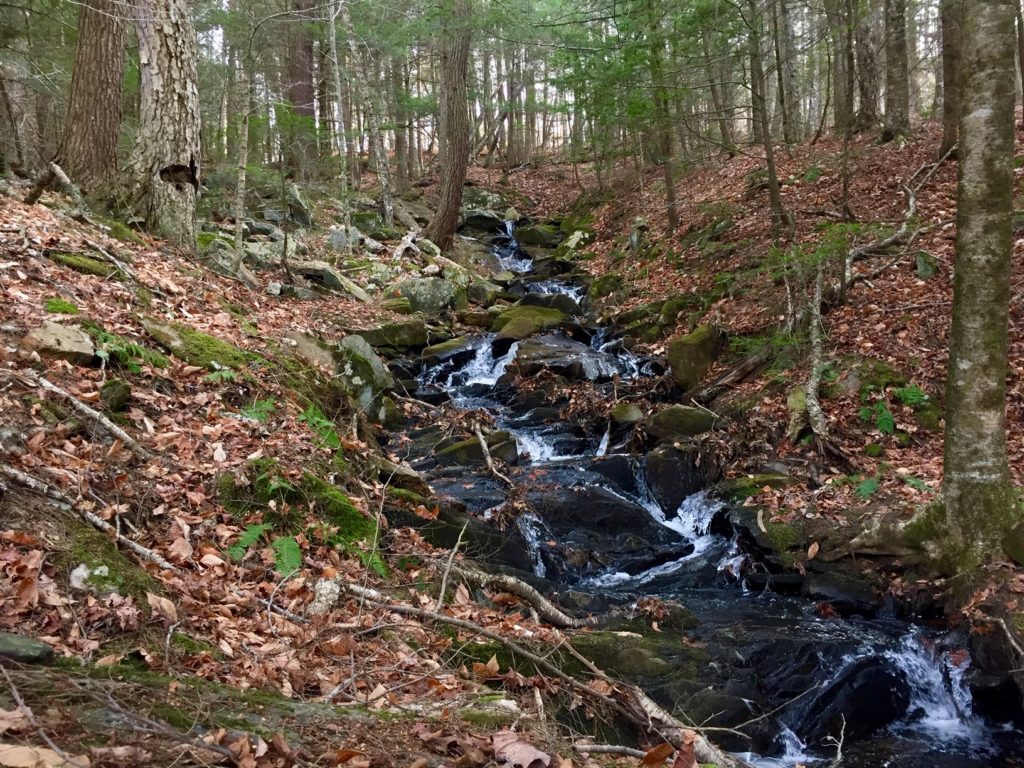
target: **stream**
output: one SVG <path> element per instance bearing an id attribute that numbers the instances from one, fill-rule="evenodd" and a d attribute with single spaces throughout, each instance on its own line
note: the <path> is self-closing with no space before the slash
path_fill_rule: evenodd
<path id="1" fill-rule="evenodd" d="M 705 724 L 742 730 L 746 738 L 725 731 L 710 734 L 713 740 L 760 768 L 831 764 L 841 732 L 843 768 L 947 768 L 1024 765 L 1024 734 L 1002 721 L 997 707 L 975 701 L 966 637 L 913 622 L 898 607 L 838 596 L 835 612 L 813 598 L 784 592 L 745 541 L 727 504 L 710 496 L 696 471 L 657 476 L 650 458 L 633 450 L 627 431 L 566 421 L 544 388 L 518 390 L 508 372 L 512 365 L 553 371 L 573 381 L 588 381 L 608 388 L 660 373 L 659 365 L 627 351 L 604 329 L 586 326 L 584 282 L 570 274 L 536 273 L 533 259 L 519 248 L 511 222 L 492 239 L 503 268 L 520 276 L 519 293 L 540 302 L 561 294 L 582 309 L 577 326 L 510 343 L 488 332 L 469 339 L 460 349 L 421 371 L 417 396 L 489 413 L 499 437 L 491 452 L 507 461 L 507 472 L 530 507 L 505 527 L 505 540 L 492 562 L 513 568 L 545 591 L 556 592 L 563 606 L 585 612 L 632 605 L 647 595 L 678 601 L 698 620 L 685 635 L 701 652 L 696 666 L 687 648 L 664 655 L 671 673 L 640 680 L 658 701 Z M 507 489 L 483 468 L 440 463 L 424 447 L 435 433 L 423 429 L 406 456 L 440 494 L 457 499 L 470 515 L 486 520 L 503 514 Z"/>

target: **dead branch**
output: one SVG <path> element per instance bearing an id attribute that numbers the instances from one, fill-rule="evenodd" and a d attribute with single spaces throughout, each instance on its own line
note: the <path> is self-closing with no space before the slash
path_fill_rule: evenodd
<path id="1" fill-rule="evenodd" d="M 29 205 L 36 204 L 44 191 L 56 182 L 59 187 L 72 198 L 77 208 L 83 212 L 88 212 L 89 208 L 81 193 L 57 163 L 51 162 L 26 197 L 24 202 Z"/>
<path id="2" fill-rule="evenodd" d="M 393 252 L 392 259 L 398 261 L 408 252 L 415 254 L 421 254 L 420 248 L 416 245 L 415 241 L 419 233 L 419 229 L 412 229 L 407 232 Z"/>
<path id="3" fill-rule="evenodd" d="M 29 722 L 36 730 L 37 735 L 69 766 L 80 766 L 89 764 L 85 757 L 71 757 L 54 742 L 38 722 L 34 714 L 25 702 L 6 668 L 0 663 L 0 672 L 5 680 L 9 691 L 17 707 L 22 711 Z"/>
<path id="4" fill-rule="evenodd" d="M 111 536 L 119 544 L 130 550 L 142 559 L 155 564 L 162 569 L 178 573 L 179 569 L 155 552 L 120 534 L 114 526 L 91 512 L 76 507 L 72 499 L 56 488 L 45 482 L 5 464 L 0 464 L 0 473 L 11 481 L 48 498 L 56 506 L 63 511 L 74 512 L 96 528 Z"/>
<path id="5" fill-rule="evenodd" d="M 473 429 L 480 445 L 489 471 L 509 488 L 514 490 L 515 486 L 511 480 L 497 469 L 495 465 L 479 422 L 474 422 Z"/>
<path id="6" fill-rule="evenodd" d="M 602 744 L 574 744 L 573 748 L 578 751 L 585 754 L 607 754 L 620 755 L 638 758 L 643 758 L 647 755 L 644 751 L 633 748 L 618 745 Z"/>

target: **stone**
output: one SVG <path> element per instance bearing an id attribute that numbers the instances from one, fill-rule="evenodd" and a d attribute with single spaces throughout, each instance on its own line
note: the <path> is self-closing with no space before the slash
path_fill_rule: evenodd
<path id="1" fill-rule="evenodd" d="M 503 293 L 503 288 L 496 283 L 484 280 L 473 280 L 468 287 L 468 296 L 470 301 L 481 306 L 487 307 L 493 304 Z"/>
<path id="2" fill-rule="evenodd" d="M 253 236 L 265 236 L 277 241 L 282 241 L 284 238 L 284 233 L 280 228 L 271 222 L 267 221 L 259 221 L 250 219 L 245 221 L 245 228 L 248 235 Z"/>
<path id="3" fill-rule="evenodd" d="M 592 349 L 588 346 L 579 342 L 553 335 L 547 335 L 526 340 L 519 345 L 516 355 L 515 364 L 520 374 L 525 377 L 532 377 L 544 370 L 550 371 L 571 381 L 594 381 L 607 380 L 618 373 L 622 373 L 615 357 Z"/>
<path id="4" fill-rule="evenodd" d="M 436 258 L 442 256 L 441 249 L 429 239 L 422 237 L 416 239 L 416 243 L 422 252 L 428 256 Z"/>
<path id="5" fill-rule="evenodd" d="M 338 345 L 335 369 L 342 382 L 361 408 L 369 414 L 376 415 L 381 404 L 380 400 L 383 394 L 395 388 L 396 384 L 395 379 L 383 361 L 361 335 L 348 335 Z"/>
<path id="6" fill-rule="evenodd" d="M 420 270 L 420 275 L 424 277 L 435 277 L 440 275 L 442 271 L 440 265 L 436 264 L 429 264 Z"/>
<path id="7" fill-rule="evenodd" d="M 917 276 L 923 280 L 927 280 L 935 276 L 939 271 L 939 265 L 937 259 L 933 255 L 926 251 L 918 251 L 915 255 L 915 267 Z"/>
<path id="8" fill-rule="evenodd" d="M 394 462 L 381 455 L 370 453 L 369 458 L 370 463 L 378 471 L 378 479 L 393 487 L 405 489 L 421 496 L 428 497 L 432 494 L 432 490 L 421 474 L 404 462 Z"/>
<path id="9" fill-rule="evenodd" d="M 504 270 L 495 274 L 492 278 L 492 282 L 506 287 L 512 283 L 516 282 L 519 278 L 516 274 L 510 271 Z"/>
<path id="10" fill-rule="evenodd" d="M 28 664 L 47 663 L 54 657 L 54 652 L 51 646 L 39 640 L 22 635 L 5 632 L 0 632 L 0 658 L 8 659 L 19 663 Z"/>
<path id="11" fill-rule="evenodd" d="M 328 343 L 311 334 L 296 330 L 288 330 L 283 337 L 283 341 L 292 348 L 298 357 L 315 366 L 321 366 L 333 371 L 335 367 L 335 352 Z"/>
<path id="12" fill-rule="evenodd" d="M 536 246 L 548 248 L 556 248 L 565 237 L 558 227 L 550 224 L 538 224 L 517 228 L 515 233 L 517 241 L 525 246 Z"/>
<path id="13" fill-rule="evenodd" d="M 634 404 L 626 402 L 620 402 L 613 407 L 610 413 L 610 418 L 613 424 L 620 427 L 627 427 L 632 426 L 641 422 L 645 419 L 645 415 L 644 411 Z"/>
<path id="14" fill-rule="evenodd" d="M 146 332 L 164 349 L 185 362 L 212 370 L 220 370 L 226 368 L 241 370 L 259 357 L 254 354 L 243 350 L 223 340 L 178 323 L 170 324 L 151 318 L 142 318 L 141 323 Z"/>
<path id="15" fill-rule="evenodd" d="M 1007 532 L 1002 541 L 1003 550 L 1009 558 L 1019 565 L 1024 567 L 1024 523 L 1019 523 Z"/>
<path id="16" fill-rule="evenodd" d="M 617 273 L 607 273 L 592 281 L 588 293 L 591 300 L 595 300 L 603 298 L 611 294 L 623 285 L 623 277 Z"/>
<path id="17" fill-rule="evenodd" d="M 65 360 L 75 365 L 89 365 L 95 360 L 95 348 L 92 338 L 77 325 L 65 325 L 50 319 L 45 319 L 40 326 L 29 332 L 21 342 L 23 348 L 37 352 L 41 355 Z"/>
<path id="18" fill-rule="evenodd" d="M 288 186 L 286 196 L 289 214 L 291 219 L 297 224 L 302 227 L 312 227 L 314 223 L 313 215 L 309 206 L 305 200 L 297 184 L 293 182 Z"/>
<path id="19" fill-rule="evenodd" d="M 697 449 L 680 449 L 668 444 L 663 444 L 656 447 L 646 455 L 644 465 L 644 477 L 652 494 L 666 513 L 674 512 L 687 497 L 706 487 L 708 479 L 707 457 L 703 457 Z"/>
<path id="20" fill-rule="evenodd" d="M 325 287 L 345 293 L 362 302 L 367 303 L 372 301 L 371 297 L 363 289 L 332 266 L 326 262 L 318 261 L 303 261 L 291 265 L 292 271 L 307 278 L 323 284 Z"/>
<path id="21" fill-rule="evenodd" d="M 659 440 L 675 440 L 699 435 L 709 431 L 715 426 L 716 416 L 707 410 L 683 405 L 671 405 L 657 412 L 648 418 L 644 427 L 647 434 Z"/>
<path id="22" fill-rule="evenodd" d="M 412 305 L 408 298 L 401 296 L 389 297 L 382 300 L 380 304 L 382 308 L 396 314 L 408 315 L 413 313 Z"/>
<path id="23" fill-rule="evenodd" d="M 244 245 L 245 252 L 244 257 L 245 261 L 257 269 L 265 269 L 275 267 L 281 263 L 281 247 L 273 243 L 248 241 Z M 293 249 L 289 248 L 290 255 Z"/>
<path id="24" fill-rule="evenodd" d="M 355 226 L 346 227 L 344 225 L 330 229 L 328 244 L 331 250 L 339 252 L 346 252 L 351 249 L 358 247 L 363 238 L 363 233 Z"/>
<path id="25" fill-rule="evenodd" d="M 502 230 L 504 226 L 504 219 L 497 213 L 491 210 L 480 208 L 472 208 L 464 211 L 462 223 L 460 229 L 488 234 L 492 234 Z"/>
<path id="26" fill-rule="evenodd" d="M 450 361 L 453 365 L 457 366 L 469 361 L 476 355 L 478 340 L 468 337 L 460 337 L 427 347 L 421 352 L 421 359 L 424 365 L 433 367 L 441 363 Z"/>
<path id="27" fill-rule="evenodd" d="M 391 347 L 397 349 L 420 348 L 429 345 L 429 332 L 423 320 L 414 318 L 403 322 L 391 323 L 373 329 L 353 332 L 363 337 L 372 347 Z"/>
<path id="28" fill-rule="evenodd" d="M 436 451 L 434 456 L 440 465 L 458 465 L 467 466 L 486 463 L 486 459 L 478 438 L 474 437 L 470 439 L 460 441 Z M 515 439 L 510 432 L 500 430 L 491 433 L 484 438 L 492 459 L 500 460 L 509 465 L 515 465 L 518 461 L 518 447 Z"/>
<path id="29" fill-rule="evenodd" d="M 541 307 L 520 306 L 511 308 L 501 313 L 495 320 L 491 329 L 497 333 L 497 341 L 505 340 L 520 341 L 540 332 L 557 328 L 565 324 L 569 320 L 568 316 L 559 310 Z"/>
<path id="30" fill-rule="evenodd" d="M 266 287 L 266 294 L 274 296 L 280 296 L 282 293 L 282 283 L 275 281 L 269 282 Z"/>
<path id="31" fill-rule="evenodd" d="M 262 212 L 263 219 L 270 222 L 280 223 L 284 221 L 286 217 L 286 213 L 278 209 L 264 209 Z"/>
<path id="32" fill-rule="evenodd" d="M 111 379 L 104 383 L 100 390 L 100 395 L 106 410 L 115 413 L 124 411 L 131 396 L 131 386 L 126 382 L 120 379 Z"/>
<path id="33" fill-rule="evenodd" d="M 690 334 L 675 339 L 668 345 L 667 354 L 673 380 L 685 393 L 696 388 L 718 358 L 724 347 L 726 337 L 724 332 L 712 326 L 700 326 Z"/>
<path id="34" fill-rule="evenodd" d="M 487 310 L 470 309 L 468 310 L 463 310 L 457 313 L 458 322 L 468 326 L 479 328 L 490 328 L 493 322 L 493 317 Z"/>
<path id="35" fill-rule="evenodd" d="M 456 297 L 455 285 L 451 282 L 437 277 L 413 278 L 400 282 L 396 287 L 398 293 L 408 299 L 414 312 L 423 312 L 427 314 L 437 314 L 450 307 L 455 303 Z"/>
<path id="36" fill-rule="evenodd" d="M 535 306 L 556 309 L 570 316 L 578 316 L 583 314 L 582 310 L 577 302 L 568 295 L 560 293 L 527 293 L 519 302 L 521 306 Z"/>

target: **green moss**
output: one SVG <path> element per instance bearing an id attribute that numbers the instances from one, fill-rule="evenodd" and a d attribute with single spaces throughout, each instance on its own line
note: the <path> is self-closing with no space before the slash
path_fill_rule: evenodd
<path id="1" fill-rule="evenodd" d="M 141 245 L 145 243 L 141 237 L 125 224 L 119 221 L 112 221 L 109 225 L 110 227 L 109 236 L 123 242 L 128 242 Z"/>
<path id="2" fill-rule="evenodd" d="M 735 502 L 741 502 L 760 493 L 766 486 L 776 489 L 783 488 L 796 482 L 793 478 L 787 475 L 764 473 L 727 479 L 719 483 L 715 488 L 716 494 Z"/>
<path id="3" fill-rule="evenodd" d="M 914 410 L 914 418 L 919 427 L 924 430 L 930 432 L 939 432 L 942 426 L 941 423 L 943 416 L 942 408 L 930 398 L 926 403 Z"/>
<path id="4" fill-rule="evenodd" d="M 167 324 L 147 318 L 143 320 L 143 325 L 148 333 L 163 347 L 183 361 L 212 370 L 227 368 L 240 371 L 250 363 L 262 360 L 258 355 L 241 349 L 225 341 L 181 324 Z"/>
<path id="5" fill-rule="evenodd" d="M 200 251 L 207 251 L 214 243 L 219 241 L 229 248 L 234 244 L 220 232 L 199 232 L 196 237 L 197 245 Z"/>
<path id="6" fill-rule="evenodd" d="M 622 286 L 624 281 L 622 276 L 617 273 L 608 273 L 595 279 L 591 284 L 588 292 L 591 300 L 599 299 L 607 296 L 617 290 Z"/>
<path id="7" fill-rule="evenodd" d="M 789 551 L 798 545 L 803 538 L 802 534 L 794 524 L 775 522 L 765 522 L 766 534 L 771 542 L 773 549 L 782 562 L 789 564 L 792 560 Z"/>
<path id="8" fill-rule="evenodd" d="M 83 562 L 91 568 L 105 566 L 108 570 L 108 576 L 102 577 L 103 583 L 95 585 L 102 589 L 110 588 L 122 594 L 133 596 L 144 605 L 146 592 L 161 592 L 160 585 L 150 574 L 123 554 L 111 539 L 87 524 L 76 522 L 70 533 L 70 540 L 67 549 L 56 556 L 63 572 L 69 572 Z"/>
<path id="9" fill-rule="evenodd" d="M 884 392 L 887 388 L 904 386 L 907 382 L 907 377 L 882 360 L 874 358 L 864 358 L 854 365 L 860 379 L 859 395 L 862 401 L 867 401 L 872 394 Z"/>
<path id="10" fill-rule="evenodd" d="M 426 497 L 407 489 L 388 486 L 386 490 L 387 494 L 393 498 L 413 504 L 422 504 L 428 500 Z"/>
<path id="11" fill-rule="evenodd" d="M 57 297 L 45 299 L 44 306 L 46 312 L 54 314 L 60 314 L 75 315 L 79 313 L 79 308 L 73 302 Z"/>
<path id="12" fill-rule="evenodd" d="M 458 712 L 460 718 L 471 725 L 490 730 L 498 730 L 511 724 L 518 718 L 517 713 L 511 710 L 504 710 L 496 708 L 464 708 Z"/>
<path id="13" fill-rule="evenodd" d="M 884 450 L 882 446 L 876 443 L 872 443 L 865 445 L 863 450 L 865 455 L 870 458 L 879 458 L 884 454 Z"/>
<path id="14" fill-rule="evenodd" d="M 568 320 L 568 316 L 556 309 L 536 306 L 516 306 L 498 315 L 495 319 L 492 330 L 497 331 L 499 339 L 521 340 L 539 332 L 556 328 L 560 326 Z"/>
<path id="15" fill-rule="evenodd" d="M 55 262 L 82 274 L 92 275 L 107 278 L 115 278 L 120 279 L 121 273 L 115 266 L 107 262 L 83 254 L 58 252 L 50 254 L 50 258 Z"/>

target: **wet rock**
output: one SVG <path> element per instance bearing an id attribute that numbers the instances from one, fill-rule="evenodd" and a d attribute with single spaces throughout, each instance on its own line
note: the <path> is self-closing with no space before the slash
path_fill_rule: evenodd
<path id="1" fill-rule="evenodd" d="M 30 664 L 47 663 L 53 658 L 54 652 L 51 646 L 34 638 L 6 632 L 0 632 L 0 657 L 24 664 Z"/>
<path id="2" fill-rule="evenodd" d="M 582 314 L 582 310 L 576 301 L 566 294 L 556 293 L 547 294 L 541 293 L 527 293 L 520 301 L 520 306 L 531 306 L 544 307 L 557 310 L 567 315 L 578 316 Z"/>
<path id="3" fill-rule="evenodd" d="M 715 415 L 704 409 L 680 405 L 671 405 L 655 413 L 646 420 L 644 427 L 649 435 L 659 440 L 677 440 L 702 434 L 714 428 L 716 421 Z"/>
<path id="4" fill-rule="evenodd" d="M 667 444 L 658 446 L 647 454 L 644 466 L 645 478 L 651 492 L 661 507 L 668 512 L 675 511 L 686 498 L 707 486 L 707 475 L 699 451 L 695 448 L 678 448 Z"/>
<path id="5" fill-rule="evenodd" d="M 399 349 L 419 348 L 426 346 L 429 342 L 429 331 L 423 319 L 411 319 L 403 322 L 391 323 L 373 329 L 353 332 L 363 337 L 373 347 L 388 347 Z"/>
<path id="6" fill-rule="evenodd" d="M 89 334 L 76 325 L 64 325 L 53 320 L 44 319 L 42 325 L 32 330 L 22 339 L 21 346 L 28 350 L 37 352 L 41 355 L 65 360 L 75 365 L 89 365 L 95 360 L 95 347 Z"/>
<path id="7" fill-rule="evenodd" d="M 610 411 L 610 418 L 613 424 L 618 427 L 629 427 L 639 423 L 645 419 L 646 415 L 642 409 L 632 403 L 624 402 L 620 402 Z"/>
<path id="8" fill-rule="evenodd" d="M 318 282 L 327 288 L 345 293 L 362 302 L 369 303 L 372 299 L 363 289 L 328 263 L 319 261 L 304 261 L 290 265 L 292 271 L 308 279 Z"/>
<path id="9" fill-rule="evenodd" d="M 473 280 L 468 287 L 468 298 L 474 303 L 485 307 L 490 306 L 503 295 L 503 288 L 495 283 L 483 280 Z"/>
<path id="10" fill-rule="evenodd" d="M 625 492 L 634 494 L 638 492 L 636 460 L 624 455 L 613 455 L 594 459 L 586 468 L 604 477 L 620 490 Z"/>
<path id="11" fill-rule="evenodd" d="M 531 377 L 546 369 L 571 381 L 596 381 L 609 379 L 620 370 L 614 357 L 598 352 L 579 342 L 552 335 L 547 335 L 523 341 L 518 347 L 515 360 L 520 376 Z"/>
<path id="12" fill-rule="evenodd" d="M 492 329 L 497 332 L 496 341 L 520 341 L 543 331 L 557 328 L 568 322 L 570 317 L 558 310 L 541 307 L 516 306 L 501 313 L 494 321 Z"/>
<path id="13" fill-rule="evenodd" d="M 441 363 L 448 362 L 457 367 L 469 361 L 475 356 L 479 340 L 471 337 L 460 337 L 426 347 L 421 354 L 422 362 L 429 367 L 433 367 Z"/>
<path id="14" fill-rule="evenodd" d="M 486 208 L 469 208 L 463 212 L 463 219 L 460 230 L 484 234 L 493 234 L 504 229 L 504 218 L 494 211 Z"/>
<path id="15" fill-rule="evenodd" d="M 465 325 L 477 328 L 490 328 L 493 322 L 493 316 L 486 310 L 473 309 L 458 311 L 457 318 L 459 322 Z"/>
<path id="16" fill-rule="evenodd" d="M 673 379 L 682 390 L 690 391 L 696 388 L 715 362 L 724 347 L 726 336 L 721 330 L 711 326 L 700 326 L 691 333 L 673 340 L 668 346 L 667 354 Z"/>
<path id="17" fill-rule="evenodd" d="M 411 278 L 400 283 L 395 287 L 399 294 L 407 298 L 413 311 L 429 314 L 437 314 L 452 306 L 456 299 L 456 286 L 451 282 L 439 277 L 428 277 L 424 278 Z"/>
<path id="18" fill-rule="evenodd" d="M 470 439 L 460 441 L 436 451 L 434 456 L 438 463 L 447 465 L 454 464 L 466 466 L 486 463 L 484 452 L 479 440 L 475 437 Z M 509 465 L 515 465 L 518 461 L 518 447 L 515 439 L 509 432 L 500 430 L 491 433 L 485 437 L 488 451 L 493 459 L 498 459 Z"/>
<path id="19" fill-rule="evenodd" d="M 111 379 L 104 383 L 100 390 L 100 396 L 105 408 L 108 412 L 117 413 L 122 411 L 126 408 L 131 395 L 131 386 L 126 382 L 120 379 Z"/>
<path id="20" fill-rule="evenodd" d="M 549 224 L 537 224 L 516 228 L 516 238 L 523 246 L 538 246 L 548 248 L 555 248 L 566 238 L 557 226 Z"/>
<path id="21" fill-rule="evenodd" d="M 838 572 L 816 574 L 811 572 L 804 578 L 801 590 L 802 594 L 813 599 L 827 602 L 840 614 L 844 616 L 857 615 L 871 617 L 876 614 L 881 605 L 881 600 L 878 594 L 862 579 Z"/>
<path id="22" fill-rule="evenodd" d="M 403 296 L 391 297 L 386 298 L 381 301 L 381 307 L 396 314 L 414 314 L 410 300 Z"/>

